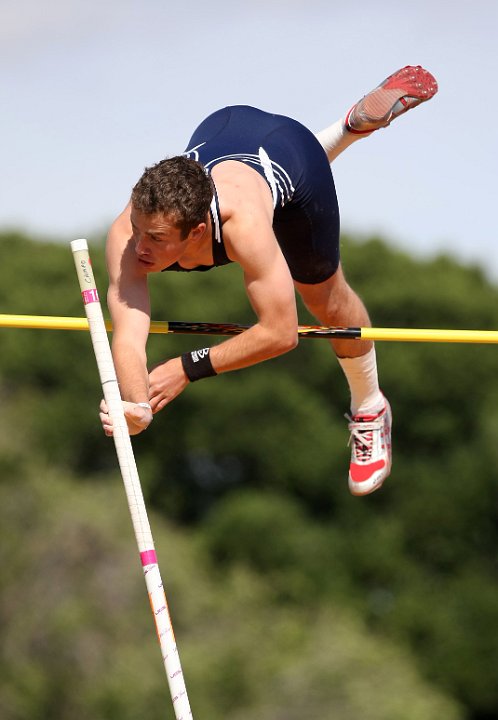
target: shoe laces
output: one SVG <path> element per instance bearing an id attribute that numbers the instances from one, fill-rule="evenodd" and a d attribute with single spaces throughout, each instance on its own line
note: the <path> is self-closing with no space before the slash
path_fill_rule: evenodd
<path id="1" fill-rule="evenodd" d="M 348 447 L 353 443 L 355 461 L 366 462 L 371 459 L 373 447 L 374 432 L 381 430 L 383 421 L 382 415 L 375 417 L 365 417 L 365 419 L 359 419 L 346 414 L 345 415 L 349 422 L 350 437 L 348 443 Z"/>

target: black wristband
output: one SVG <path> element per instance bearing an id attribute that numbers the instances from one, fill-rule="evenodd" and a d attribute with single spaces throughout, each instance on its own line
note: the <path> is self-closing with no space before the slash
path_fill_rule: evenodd
<path id="1" fill-rule="evenodd" d="M 182 354 L 181 359 L 183 368 L 189 380 L 192 382 L 208 377 L 215 376 L 217 374 L 212 365 L 210 358 L 210 347 Z"/>

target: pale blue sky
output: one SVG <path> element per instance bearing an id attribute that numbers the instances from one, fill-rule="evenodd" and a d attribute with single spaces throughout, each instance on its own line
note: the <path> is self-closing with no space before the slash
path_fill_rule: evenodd
<path id="1" fill-rule="evenodd" d="M 441 89 L 431 102 L 397 120 L 390 128 L 356 144 L 333 165 L 345 230 L 383 233 L 394 245 L 427 255 L 448 250 L 464 261 L 477 261 L 498 278 L 496 165 L 498 159 L 496 78 L 498 74 L 498 2 L 494 0 L 455 0 L 450 4 L 425 0 L 409 3 L 398 0 L 358 0 L 348 4 L 331 0 L 253 0 L 242 5 L 234 0 L 187 0 L 171 2 L 156 0 L 0 0 L 0 78 L 2 90 L 1 134 L 0 227 L 13 226 L 64 241 L 102 231 L 125 204 L 132 186 L 146 165 L 183 150 L 193 128 L 211 111 L 228 104 L 245 103 L 292 116 L 317 131 L 340 116 L 350 105 L 394 70 L 406 64 L 422 64 L 436 75 Z"/>

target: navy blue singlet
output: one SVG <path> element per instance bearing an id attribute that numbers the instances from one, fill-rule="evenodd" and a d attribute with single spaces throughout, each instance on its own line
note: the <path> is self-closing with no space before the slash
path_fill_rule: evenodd
<path id="1" fill-rule="evenodd" d="M 247 106 L 232 106 L 219 110 L 203 121 L 193 134 L 184 155 L 198 161 L 209 171 L 218 163 L 229 160 L 241 161 L 257 171 L 266 179 L 272 194 L 274 207 L 273 228 L 294 280 L 310 284 L 322 282 L 334 274 L 339 264 L 339 212 L 334 183 L 329 163 L 323 148 L 313 134 L 303 125 L 288 117 L 272 114 Z M 193 270 L 204 270 L 230 262 L 224 249 L 216 192 L 211 207 L 213 231 L 213 266 L 201 266 Z M 165 270 L 183 270 L 176 263 Z"/>

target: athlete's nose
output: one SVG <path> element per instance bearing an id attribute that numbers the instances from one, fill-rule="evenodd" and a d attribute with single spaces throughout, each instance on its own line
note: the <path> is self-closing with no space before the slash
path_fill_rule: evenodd
<path id="1" fill-rule="evenodd" d="M 135 250 L 138 255 L 143 256 L 149 254 L 150 250 L 146 243 L 143 235 L 135 238 Z"/>

